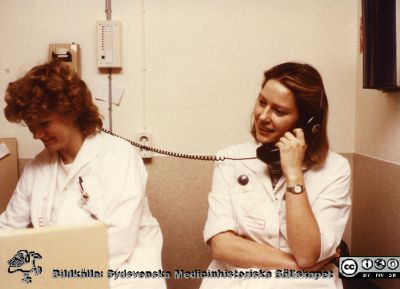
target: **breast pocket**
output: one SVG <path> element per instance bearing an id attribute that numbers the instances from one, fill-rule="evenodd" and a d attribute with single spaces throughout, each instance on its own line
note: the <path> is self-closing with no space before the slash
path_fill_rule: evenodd
<path id="1" fill-rule="evenodd" d="M 264 230 L 265 228 L 266 205 L 266 201 L 264 197 L 254 188 L 250 187 L 246 188 L 237 186 L 234 190 L 232 195 L 232 199 L 236 213 L 239 224 L 240 223 L 246 227 L 249 227 L 260 230 Z"/>
<path id="2" fill-rule="evenodd" d="M 82 195 L 82 193 L 86 194 L 86 199 L 82 199 L 81 195 L 81 207 L 90 214 L 92 218 L 102 220 L 104 215 L 103 192 L 100 183 L 94 178 L 87 178 L 83 190 L 84 191 L 80 190 Z"/>

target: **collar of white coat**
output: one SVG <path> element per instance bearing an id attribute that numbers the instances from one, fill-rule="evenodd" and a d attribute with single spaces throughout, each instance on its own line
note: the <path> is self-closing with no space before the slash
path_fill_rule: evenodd
<path id="1" fill-rule="evenodd" d="M 84 141 L 74 161 L 74 163 L 69 174 L 67 182 L 76 175 L 77 171 L 83 166 L 87 163 L 89 162 L 96 157 L 97 153 L 98 153 L 96 147 L 98 147 L 95 143 L 99 142 L 99 138 L 95 138 L 97 133 L 93 133 L 93 134 L 86 136 Z"/>
<path id="2" fill-rule="evenodd" d="M 95 133 L 85 137 L 85 139 L 74 161 L 66 183 L 68 183 L 77 173 L 81 167 L 95 158 L 98 152 L 98 147 L 97 143 L 100 141 L 98 137 L 96 137 L 97 133 Z M 58 164 L 56 160 L 59 156 L 58 152 L 50 152 L 46 150 L 39 154 L 44 157 L 52 163 L 53 169 L 49 170 L 55 174 L 58 171 L 54 169 Z"/>

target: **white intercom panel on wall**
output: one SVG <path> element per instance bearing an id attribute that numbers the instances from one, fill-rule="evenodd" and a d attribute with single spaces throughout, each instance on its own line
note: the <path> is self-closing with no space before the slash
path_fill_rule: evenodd
<path id="1" fill-rule="evenodd" d="M 100 68 L 122 68 L 122 25 L 120 21 L 96 21 L 97 29 L 97 61 Z"/>

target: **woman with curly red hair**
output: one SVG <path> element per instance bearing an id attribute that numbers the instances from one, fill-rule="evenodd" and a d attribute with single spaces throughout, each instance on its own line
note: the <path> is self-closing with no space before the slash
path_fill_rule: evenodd
<path id="1" fill-rule="evenodd" d="M 5 96 L 6 106 L 3 113 L 10 122 L 25 123 L 35 138 L 43 142 L 45 149 L 27 164 L 5 212 L 0 215 L 0 228 L 23 228 L 31 224 L 36 227 L 79 224 L 96 221 L 102 222 L 108 226 L 109 264 L 111 270 L 161 270 L 162 234 L 157 220 L 151 215 L 145 190 L 147 174 L 142 161 L 135 150 L 128 142 L 102 132 L 102 119 L 85 82 L 64 63 L 56 60 L 33 68 L 23 77 L 9 84 Z M 164 279 L 124 279 L 110 280 L 111 288 L 166 288 Z"/>

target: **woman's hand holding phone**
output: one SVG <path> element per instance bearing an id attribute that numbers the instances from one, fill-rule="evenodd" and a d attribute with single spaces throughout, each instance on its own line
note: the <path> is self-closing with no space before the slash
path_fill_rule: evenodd
<path id="1" fill-rule="evenodd" d="M 307 146 L 305 140 L 304 134 L 302 128 L 297 128 L 293 130 L 293 133 L 288 131 L 281 137 L 279 141 L 275 146 L 279 148 L 281 161 L 281 165 L 282 171 L 286 178 L 287 182 L 290 187 L 294 181 L 294 185 L 300 182 L 299 178 L 302 179 L 302 166 Z"/>

